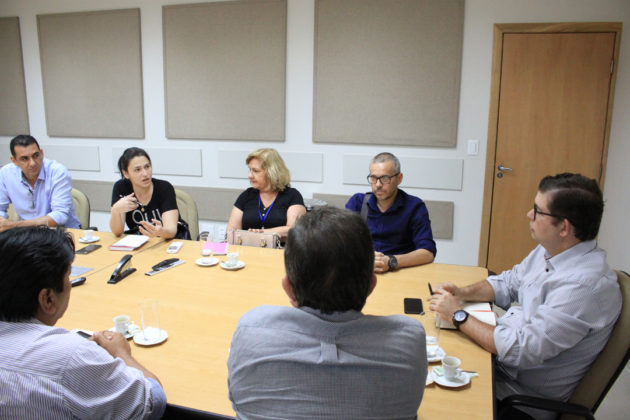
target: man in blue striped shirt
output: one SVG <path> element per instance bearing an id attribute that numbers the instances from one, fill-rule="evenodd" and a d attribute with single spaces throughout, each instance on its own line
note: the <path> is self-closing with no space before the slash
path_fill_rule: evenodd
<path id="1" fill-rule="evenodd" d="M 0 418 L 45 419 L 91 418 L 159 419 L 165 410 L 166 397 L 157 377 L 137 362 L 131 355 L 130 346 L 121 334 L 107 331 L 95 333 L 93 339 L 87 340 L 76 334 L 54 326 L 67 309 L 71 291 L 69 276 L 74 254 L 74 243 L 71 235 L 62 228 L 56 230 L 34 226 L 16 228 L 0 233 L 0 390 Z"/>

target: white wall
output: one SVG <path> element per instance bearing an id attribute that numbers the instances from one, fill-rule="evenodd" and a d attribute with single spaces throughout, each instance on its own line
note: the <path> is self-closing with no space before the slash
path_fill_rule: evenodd
<path id="1" fill-rule="evenodd" d="M 69 154 L 72 146 L 87 145 L 100 147 L 100 171 L 71 171 L 74 179 L 114 181 L 118 176 L 113 170 L 112 149 L 134 145 L 141 147 L 200 148 L 205 158 L 202 176 L 163 176 L 176 185 L 246 188 L 246 179 L 219 178 L 217 156 L 220 150 L 249 151 L 264 145 L 256 142 L 166 140 L 165 136 L 161 6 L 168 4 L 191 3 L 195 0 L 111 0 L 106 3 L 96 0 L 1 0 L 0 16 L 20 16 L 31 134 L 37 138 L 45 149 L 46 145 L 67 145 Z M 344 155 L 358 154 L 373 155 L 386 149 L 401 157 L 463 159 L 463 182 L 461 191 L 413 188 L 406 190 L 425 199 L 455 201 L 454 240 L 438 240 L 437 262 L 476 265 L 479 243 L 490 88 L 493 24 L 519 22 L 620 21 L 630 25 L 630 2 L 623 0 L 466 0 L 459 122 L 457 147 L 453 149 L 312 144 L 313 56 L 314 0 L 288 0 L 287 54 L 286 141 L 270 145 L 282 152 L 311 152 L 324 154 L 323 182 L 293 182 L 306 198 L 316 192 L 344 194 L 368 190 L 368 186 L 342 184 Z M 141 19 L 144 95 L 146 140 L 48 138 L 46 132 L 36 21 L 36 14 L 96 10 L 102 10 L 105 4 L 108 9 L 141 7 Z M 630 108 L 628 103 L 630 95 L 630 43 L 622 39 L 605 190 L 607 206 L 599 242 L 609 251 L 611 266 L 630 270 L 630 264 L 625 257 L 630 240 L 630 227 L 626 215 L 630 199 L 623 188 L 630 183 L 630 172 L 624 158 L 630 155 Z M 466 154 L 467 139 L 480 140 L 479 154 L 471 157 Z M 106 215 L 98 215 L 95 219 L 100 229 L 107 229 Z M 9 161 L 7 148 L 0 157 L 0 161 Z M 10 137 L 0 137 L 0 144 L 8 144 Z"/>

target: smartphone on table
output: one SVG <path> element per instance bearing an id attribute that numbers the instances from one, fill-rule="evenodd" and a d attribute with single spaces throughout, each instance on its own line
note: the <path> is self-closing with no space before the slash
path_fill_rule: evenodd
<path id="1" fill-rule="evenodd" d="M 95 244 L 91 244 L 76 251 L 76 254 L 80 254 L 85 255 L 98 249 L 101 248 L 101 245 Z"/>

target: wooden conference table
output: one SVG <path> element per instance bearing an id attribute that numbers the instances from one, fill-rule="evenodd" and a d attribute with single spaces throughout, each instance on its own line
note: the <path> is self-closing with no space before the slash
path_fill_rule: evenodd
<path id="1" fill-rule="evenodd" d="M 153 276 L 144 275 L 153 265 L 174 255 L 165 253 L 169 243 L 154 238 L 133 253 L 132 265 L 137 271 L 117 284 L 106 284 L 116 264 L 127 252 L 109 251 L 109 245 L 116 240 L 110 232 L 96 232 L 103 247 L 87 255 L 76 255 L 74 265 L 92 267 L 85 284 L 73 289 L 68 309 L 57 325 L 69 329 L 103 330 L 113 326 L 112 317 L 125 313 L 139 325 L 138 302 L 151 298 L 159 301 L 161 327 L 168 332 L 167 342 L 148 348 L 131 343 L 133 356 L 160 378 L 170 403 L 233 416 L 227 385 L 227 362 L 232 335 L 241 314 L 261 304 L 290 305 L 281 287 L 284 268 L 282 251 L 249 247 L 230 246 L 230 251 L 237 252 L 247 265 L 239 271 L 224 270 L 217 265 L 210 267 L 198 267 L 194 261 L 200 258 L 201 242 L 187 241 L 175 256 L 187 262 Z M 443 388 L 435 384 L 427 386 L 419 411 L 419 419 L 492 419 L 493 409 L 491 355 L 458 332 L 443 330 L 440 337 L 440 344 L 447 354 L 459 357 L 462 361 L 462 368 L 479 372 L 469 385 L 455 389 Z M 369 298 L 363 312 L 378 315 L 402 314 L 404 297 L 426 298 L 428 294 L 427 281 L 436 284 L 447 281 L 462 285 L 484 278 L 488 274 L 486 268 L 437 264 L 430 264 L 378 276 L 377 287 Z M 81 234 L 80 230 L 72 230 L 76 240 Z M 77 243 L 77 249 L 85 245 Z"/>

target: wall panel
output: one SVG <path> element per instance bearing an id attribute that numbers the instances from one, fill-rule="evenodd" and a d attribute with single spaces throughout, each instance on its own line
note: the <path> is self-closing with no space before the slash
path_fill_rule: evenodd
<path id="1" fill-rule="evenodd" d="M 313 129 L 315 142 L 380 144 L 396 145 L 452 147 L 456 146 L 464 14 L 464 0 L 316 0 L 316 7 L 314 116 Z"/>
<path id="2" fill-rule="evenodd" d="M 27 108 L 23 61 L 19 17 L 2 17 L 0 21 L 0 61 L 2 65 L 2 75 L 0 79 L 0 135 L 14 136 L 20 134 L 29 134 L 28 112 Z"/>
<path id="3" fill-rule="evenodd" d="M 53 137 L 144 138 L 141 50 L 140 43 L 140 9 L 126 9 L 90 12 L 37 15 L 41 63 L 48 135 Z"/>
<path id="4" fill-rule="evenodd" d="M 193 4 L 163 7 L 164 58 L 166 119 L 166 134 L 167 138 L 284 141 L 285 135 L 286 21 L 286 0 L 252 0 Z"/>

